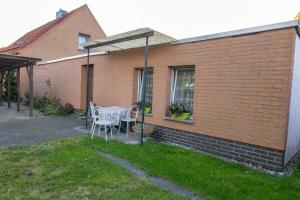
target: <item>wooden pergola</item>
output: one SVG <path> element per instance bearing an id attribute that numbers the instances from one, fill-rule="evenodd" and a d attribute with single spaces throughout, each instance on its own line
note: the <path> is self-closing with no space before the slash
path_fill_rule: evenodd
<path id="1" fill-rule="evenodd" d="M 33 116 L 33 107 L 32 109 L 33 103 L 33 66 L 39 61 L 41 61 L 41 59 L 37 58 L 18 56 L 5 54 L 0 54 L 0 106 L 3 106 L 3 87 L 4 73 L 8 71 L 8 78 L 7 82 L 8 82 L 7 90 L 8 108 L 12 107 L 11 106 L 11 81 L 12 71 L 16 69 L 17 71 L 17 78 L 17 109 L 18 113 L 20 110 L 20 68 L 21 68 L 25 67 L 27 71 L 29 78 L 29 116 Z"/>

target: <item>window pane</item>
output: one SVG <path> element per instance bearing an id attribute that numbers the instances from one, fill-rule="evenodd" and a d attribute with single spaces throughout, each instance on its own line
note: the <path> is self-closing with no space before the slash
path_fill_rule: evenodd
<path id="1" fill-rule="evenodd" d="M 172 103 L 177 104 L 183 104 L 191 113 L 192 111 L 193 102 L 194 84 L 194 69 L 176 69 L 174 74 L 175 74 L 173 90 L 174 94 L 173 95 Z"/>
<path id="2" fill-rule="evenodd" d="M 84 49 L 82 45 L 88 42 L 89 40 L 89 36 L 88 35 L 80 34 L 79 33 L 78 40 L 78 48 L 80 49 Z"/>
<path id="3" fill-rule="evenodd" d="M 151 104 L 152 106 L 152 97 L 153 81 L 153 71 L 152 69 L 148 69 L 147 72 L 147 74 L 145 82 L 145 103 L 147 104 Z M 140 85 L 139 92 L 139 101 L 143 100 L 142 99 L 142 88 L 143 74 L 143 70 L 140 70 L 140 82 L 139 87 Z"/>

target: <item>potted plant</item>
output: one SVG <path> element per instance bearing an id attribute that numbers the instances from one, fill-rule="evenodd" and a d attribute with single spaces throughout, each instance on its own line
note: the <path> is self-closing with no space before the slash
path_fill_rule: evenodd
<path id="1" fill-rule="evenodd" d="M 155 129 L 155 126 L 150 124 L 144 124 L 144 137 L 150 136 L 150 135 L 154 133 Z M 134 133 L 140 134 L 141 132 L 141 123 L 136 123 L 136 125 L 132 127 Z"/>
<path id="2" fill-rule="evenodd" d="M 144 103 L 144 104 L 140 101 L 141 102 L 136 102 L 135 105 L 138 105 L 140 109 L 140 110 L 144 109 L 144 113 L 147 114 L 151 113 L 152 111 L 152 105 L 148 103 Z"/>
<path id="3" fill-rule="evenodd" d="M 191 113 L 186 107 L 184 104 L 180 104 L 178 103 L 176 104 L 172 104 L 169 108 L 170 115 L 172 119 L 181 120 L 186 120 L 190 118 L 191 117 Z"/>

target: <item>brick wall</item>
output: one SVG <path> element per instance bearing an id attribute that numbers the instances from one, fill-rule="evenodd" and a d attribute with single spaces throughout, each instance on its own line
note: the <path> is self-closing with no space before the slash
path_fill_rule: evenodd
<path id="1" fill-rule="evenodd" d="M 149 56 L 149 66 L 153 67 L 153 114 L 146 117 L 146 122 L 160 126 L 215 138 L 263 147 L 277 151 L 284 151 L 286 142 L 286 134 L 288 115 L 290 90 L 292 58 L 294 48 L 295 32 L 294 28 L 289 28 L 255 34 L 204 41 L 189 44 L 173 45 L 166 45 L 158 47 L 150 47 Z M 90 63 L 94 65 L 94 101 L 101 106 L 118 105 L 126 107 L 136 101 L 134 97 L 136 93 L 136 77 L 135 69 L 144 65 L 143 49 L 137 49 L 110 53 L 112 54 L 93 57 Z M 169 102 L 171 75 L 169 66 L 182 66 L 195 65 L 195 83 L 193 117 L 193 123 L 182 123 L 165 119 L 167 109 Z M 53 66 L 57 65 L 57 70 L 53 70 L 53 75 L 60 79 L 64 78 L 66 82 L 61 82 L 57 87 L 62 90 L 60 98 L 64 101 L 74 101 L 75 108 L 80 108 L 81 91 L 77 86 L 72 89 L 66 89 L 65 83 L 69 86 L 80 81 L 81 74 L 74 71 L 74 76 L 66 76 L 58 70 L 61 69 L 71 71 L 85 63 L 85 59 L 79 59 L 75 62 L 71 61 L 60 62 L 64 64 L 53 64 L 48 66 L 50 71 Z"/>
<path id="2" fill-rule="evenodd" d="M 219 39 L 188 44 L 156 47 L 150 47 L 149 66 L 153 67 L 153 114 L 146 117 L 146 122 L 162 126 L 206 135 L 280 150 L 284 150 L 286 141 L 287 113 L 288 115 L 291 76 L 292 54 L 294 48 L 295 32 L 294 28 L 290 28 L 249 35 Z M 129 106 L 133 102 L 135 78 L 134 68 L 143 66 L 143 49 L 115 52 L 106 56 L 100 56 L 98 63 L 102 59 L 108 60 L 105 65 L 94 63 L 95 77 L 99 77 L 95 80 L 94 95 L 96 103 L 106 106 L 111 105 Z M 182 65 L 195 65 L 195 86 L 193 116 L 193 123 L 180 123 L 164 119 L 169 102 L 170 85 L 171 79 L 169 66 L 179 66 Z"/>
<path id="3" fill-rule="evenodd" d="M 21 50 L 21 55 L 34 57 L 41 58 L 43 62 L 48 61 L 54 59 L 59 59 L 65 57 L 77 55 L 86 53 L 78 49 L 78 34 L 81 33 L 86 34 L 91 36 L 91 40 L 97 39 L 105 37 L 105 34 L 100 26 L 87 6 L 83 6 L 82 8 L 44 35 L 35 42 L 24 49 Z M 47 76 L 48 71 L 52 74 L 50 76 L 54 83 L 56 81 L 55 76 L 52 76 L 55 72 L 58 79 L 68 73 L 72 73 L 72 69 L 68 67 L 64 68 L 57 68 L 60 67 L 64 67 L 60 64 L 56 63 L 47 66 L 41 67 L 34 67 L 34 81 L 40 83 L 44 85 L 40 79 L 44 81 Z M 21 95 L 24 96 L 28 91 L 29 86 L 28 82 L 29 82 L 27 74 L 26 69 L 21 69 Z M 64 79 L 68 84 L 72 84 L 73 78 L 69 77 Z M 70 101 L 69 99 L 74 97 L 66 97 L 66 94 L 62 98 L 63 101 Z M 43 70 L 44 72 L 40 71 L 44 68 L 47 68 L 48 66 L 55 67 L 55 69 Z M 74 61 L 69 61 L 69 67 L 71 63 L 75 67 L 77 64 L 74 65 Z M 76 76 L 81 74 L 76 72 Z M 61 83 L 57 83 L 58 86 Z M 40 88 L 39 84 L 37 87 Z M 66 100 L 63 98 L 68 98 Z M 38 84 L 34 84 L 35 86 Z"/>
<path id="4" fill-rule="evenodd" d="M 258 146 L 219 138 L 209 136 L 201 134 L 196 134 L 191 132 L 158 126 L 154 135 L 154 138 L 167 142 L 183 146 L 215 155 L 238 161 L 244 163 L 250 164 L 255 167 L 266 169 L 274 171 L 284 171 L 284 151 L 277 150 Z"/>

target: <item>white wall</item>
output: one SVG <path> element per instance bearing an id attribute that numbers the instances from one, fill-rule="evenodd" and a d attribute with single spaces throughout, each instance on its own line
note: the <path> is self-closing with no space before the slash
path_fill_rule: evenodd
<path id="1" fill-rule="evenodd" d="M 287 147 L 286 145 L 285 163 L 287 163 L 300 149 L 300 39 L 298 35 L 296 35 L 295 48 L 294 63 L 293 70 L 292 75 L 293 73 L 292 84 L 291 93 L 290 106 L 289 117 L 288 128 Z"/>

